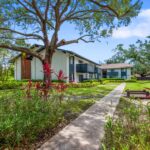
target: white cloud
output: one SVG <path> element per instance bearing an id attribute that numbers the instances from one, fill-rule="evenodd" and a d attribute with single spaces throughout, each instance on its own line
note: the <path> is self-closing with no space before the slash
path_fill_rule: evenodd
<path id="1" fill-rule="evenodd" d="M 115 38 L 128 38 L 132 37 L 145 38 L 145 37 L 150 35 L 150 9 L 144 9 L 146 10 L 142 10 L 139 14 L 132 22 L 129 26 L 125 27 L 121 27 L 116 30 L 113 31 L 113 33 L 112 37 Z"/>

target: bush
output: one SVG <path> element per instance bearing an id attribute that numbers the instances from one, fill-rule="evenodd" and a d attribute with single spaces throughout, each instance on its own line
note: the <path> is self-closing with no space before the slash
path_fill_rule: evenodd
<path id="1" fill-rule="evenodd" d="M 107 80 L 120 81 L 124 81 L 126 79 L 118 78 L 103 78 L 100 80 Z"/>
<path id="2" fill-rule="evenodd" d="M 129 79 L 124 82 L 137 82 L 137 80 L 135 79 Z"/>
<path id="3" fill-rule="evenodd" d="M 53 83 L 60 83 L 61 82 L 65 83 L 67 82 L 63 80 L 63 81 L 58 80 L 56 79 L 57 80 L 52 80 Z"/>
<path id="4" fill-rule="evenodd" d="M 99 85 L 99 83 L 97 82 L 92 83 L 86 82 L 84 83 L 67 83 L 67 86 L 73 88 L 82 88 L 93 87 Z"/>
<path id="5" fill-rule="evenodd" d="M 124 82 L 136 82 L 138 80 L 135 78 L 128 79 L 114 78 L 104 78 L 100 80 L 102 81 L 101 82 L 104 84 L 111 82 L 115 82 L 119 83 Z"/>
<path id="6" fill-rule="evenodd" d="M 125 99 L 121 99 L 120 103 L 117 107 L 117 113 L 118 117 L 112 118 L 108 118 L 108 120 L 105 126 L 105 136 L 104 140 L 103 149 L 107 149 L 124 150 L 146 150 L 150 149 L 150 145 L 149 143 L 150 137 L 150 133 L 149 114 L 148 109 L 147 109 L 141 104 L 135 104 L 131 102 L 126 101 Z"/>
<path id="7" fill-rule="evenodd" d="M 111 82 L 115 82 L 120 83 L 125 81 L 125 79 L 117 78 L 102 78 L 101 80 L 102 84 L 105 84 Z"/>
<path id="8" fill-rule="evenodd" d="M 29 100 L 24 98 L 23 93 L 19 91 L 19 92 L 15 93 L 10 96 L 0 98 L 0 112 L 1 116 L 0 123 L 0 148 L 3 149 L 12 149 L 17 146 L 20 146 L 21 142 L 24 150 L 25 149 L 27 149 L 23 146 L 30 146 L 32 141 L 33 142 L 39 138 L 39 137 L 44 136 L 44 132 L 46 135 L 48 130 L 52 136 L 56 131 L 55 129 L 59 124 L 63 124 L 67 121 L 71 121 L 65 119 L 68 118 L 65 114 L 68 112 L 73 115 L 70 119 L 74 119 L 74 117 L 85 110 L 95 102 L 91 99 L 87 100 L 73 101 L 63 101 L 61 105 L 59 103 L 59 98 L 57 95 L 53 95 L 53 97 L 48 99 L 47 101 L 44 101 L 35 95 L 32 99 Z M 23 148 L 18 147 L 20 148 L 15 148 L 17 149 L 21 149 Z M 29 149 L 31 148 L 26 148 Z"/>
<path id="9" fill-rule="evenodd" d="M 23 81 L 6 81 L 4 82 L 0 82 L 0 90 L 12 89 L 16 89 L 19 88 L 24 84 L 26 83 Z"/>
<path id="10" fill-rule="evenodd" d="M 87 79 L 89 80 L 84 80 L 83 83 L 90 82 L 91 83 L 96 82 L 100 82 L 100 80 L 98 79 Z"/>

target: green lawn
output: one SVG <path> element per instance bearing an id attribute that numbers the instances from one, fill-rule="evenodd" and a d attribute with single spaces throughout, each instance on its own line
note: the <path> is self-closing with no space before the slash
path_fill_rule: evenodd
<path id="1" fill-rule="evenodd" d="M 100 84 L 94 87 L 84 88 L 68 88 L 66 92 L 67 94 L 72 95 L 85 95 L 83 96 L 87 95 L 86 96 L 90 95 L 88 96 L 92 95 L 96 95 L 100 94 L 105 95 L 107 94 L 118 85 L 121 83 L 108 83 L 103 85 L 101 84 Z"/>
<path id="2" fill-rule="evenodd" d="M 100 84 L 98 85 L 93 87 L 83 88 L 69 88 L 66 90 L 66 94 L 69 95 L 83 96 L 87 95 L 88 96 L 92 95 L 96 95 L 100 94 L 105 95 L 107 94 L 118 85 L 121 83 L 105 83 L 107 84 L 102 85 L 104 84 Z M 10 96 L 17 92 L 17 91 L 21 89 L 10 89 L 8 90 L 0 90 L 0 98 L 4 96 Z"/>
<path id="3" fill-rule="evenodd" d="M 133 82 L 129 83 L 131 82 L 126 83 L 126 88 L 124 89 L 128 90 L 126 89 L 133 90 L 144 90 L 146 88 L 150 88 L 150 81 L 136 81 L 138 82 Z"/>

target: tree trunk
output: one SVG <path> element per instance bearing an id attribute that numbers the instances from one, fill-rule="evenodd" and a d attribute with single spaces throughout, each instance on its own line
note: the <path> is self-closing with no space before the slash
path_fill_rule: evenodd
<path id="1" fill-rule="evenodd" d="M 52 58 L 53 54 L 50 54 L 46 56 L 42 63 L 43 63 L 43 67 L 44 79 L 44 83 L 47 84 L 48 87 L 51 83 L 52 81 L 52 73 L 51 69 L 52 63 Z"/>

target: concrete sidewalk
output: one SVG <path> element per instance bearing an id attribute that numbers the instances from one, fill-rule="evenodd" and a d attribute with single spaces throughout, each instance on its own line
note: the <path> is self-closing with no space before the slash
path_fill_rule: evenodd
<path id="1" fill-rule="evenodd" d="M 106 96 L 99 101 L 97 102 L 93 105 L 76 119 L 62 130 L 56 135 L 40 147 L 39 150 L 99 150 L 100 142 L 104 136 L 104 126 L 106 122 L 106 117 L 109 116 L 113 116 L 113 114 L 115 110 L 123 91 L 125 87 L 125 83 L 122 83 Z"/>

